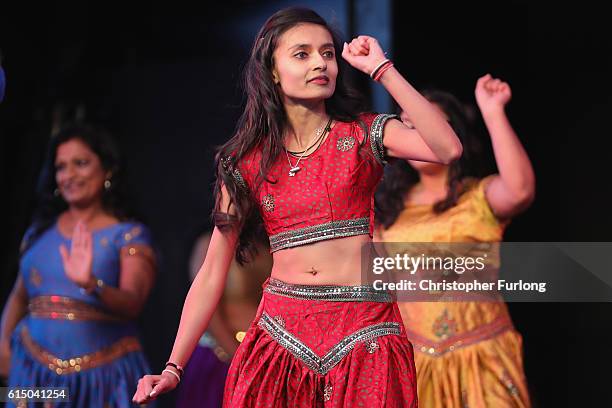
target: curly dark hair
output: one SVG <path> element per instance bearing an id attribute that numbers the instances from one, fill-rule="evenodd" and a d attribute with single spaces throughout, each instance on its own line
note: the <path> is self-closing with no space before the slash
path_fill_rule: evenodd
<path id="1" fill-rule="evenodd" d="M 463 104 L 452 94 L 439 90 L 427 90 L 422 92 L 423 96 L 431 102 L 439 106 L 447 115 L 451 126 L 459 138 L 463 146 L 463 154 L 459 159 L 450 164 L 448 176 L 448 193 L 446 197 L 434 204 L 433 209 L 435 213 L 441 213 L 456 205 L 459 198 L 465 191 L 466 184 L 462 182 L 466 177 L 480 175 L 480 170 L 475 160 L 481 155 L 482 148 L 475 133 L 474 128 Z M 384 177 L 378 187 L 375 197 L 375 212 L 377 223 L 388 229 L 396 220 L 404 207 L 404 196 L 419 180 L 418 172 L 410 166 L 408 162 L 403 160 L 393 160 L 385 169 Z"/>
<path id="2" fill-rule="evenodd" d="M 104 190 L 102 197 L 103 208 L 109 213 L 121 220 L 127 219 L 128 213 L 125 204 L 125 196 L 123 188 L 123 175 L 121 171 L 119 150 L 112 136 L 106 131 L 89 124 L 76 123 L 65 125 L 59 132 L 52 137 L 49 143 L 45 159 L 37 185 L 37 197 L 38 201 L 33 220 L 33 230 L 26 243 L 26 247 L 30 245 L 45 231 L 54 223 L 59 215 L 69 207 L 57 191 L 55 160 L 58 148 L 62 144 L 74 139 L 78 139 L 87 145 L 98 157 L 104 170 L 112 173 L 111 187 Z"/>
<path id="3" fill-rule="evenodd" d="M 242 264 L 255 254 L 254 242 L 265 237 L 259 211 L 251 196 L 240 187 L 232 176 L 233 167 L 252 149 L 259 148 L 262 152 L 261 165 L 254 185 L 259 186 L 267 177 L 270 167 L 282 152 L 283 144 L 283 135 L 288 125 L 288 120 L 280 92 L 273 80 L 272 72 L 274 64 L 273 55 L 279 40 L 283 33 L 300 24 L 308 23 L 323 26 L 332 34 L 336 57 L 342 54 L 342 43 L 338 34 L 325 20 L 312 10 L 306 8 L 290 7 L 277 12 L 268 19 L 258 33 L 251 49 L 250 56 L 243 73 L 243 85 L 246 96 L 245 108 L 238 122 L 233 137 L 217 150 L 216 158 L 217 178 L 215 184 L 216 202 L 212 217 L 219 219 L 219 214 L 228 211 L 220 206 L 221 188 L 224 184 L 229 194 L 231 204 L 236 208 L 236 216 L 226 226 L 237 228 L 240 234 L 236 256 L 237 261 Z M 349 122 L 357 120 L 364 107 L 364 98 L 348 82 L 347 75 L 348 65 L 339 57 L 338 62 L 339 70 L 334 94 L 325 101 L 326 112 L 334 119 L 343 122 Z"/>

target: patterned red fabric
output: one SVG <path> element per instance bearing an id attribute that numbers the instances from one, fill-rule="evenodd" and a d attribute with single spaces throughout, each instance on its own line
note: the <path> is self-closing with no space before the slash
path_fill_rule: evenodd
<path id="1" fill-rule="evenodd" d="M 325 301 L 296 299 L 264 292 L 257 315 L 232 361 L 227 380 L 224 397 L 224 407 L 269 407 L 273 408 L 300 407 L 417 407 L 416 380 L 412 346 L 407 339 L 399 311 L 395 303 Z M 324 375 L 315 372 L 257 324 L 265 313 L 283 324 L 284 329 L 321 357 L 347 336 L 365 327 L 384 322 L 398 322 L 401 333 L 384 335 L 371 340 L 358 342 L 340 361 Z"/>
<path id="2" fill-rule="evenodd" d="M 375 158 L 369 139 L 369 131 L 376 114 L 366 113 L 358 117 L 369 130 L 366 134 L 358 121 L 349 123 L 337 122 L 319 148 L 299 162 L 300 169 L 293 177 L 289 176 L 289 163 L 284 153 L 276 160 L 267 177 L 276 183 L 263 182 L 256 192 L 256 180 L 261 162 L 261 151 L 256 149 L 246 154 L 238 164 L 238 168 L 259 206 L 268 235 L 272 236 L 280 233 L 340 220 L 350 220 L 367 217 L 370 219 L 370 237 L 373 231 L 374 209 L 374 191 L 383 174 L 383 165 Z M 290 156 L 293 166 L 297 161 L 297 157 Z"/>

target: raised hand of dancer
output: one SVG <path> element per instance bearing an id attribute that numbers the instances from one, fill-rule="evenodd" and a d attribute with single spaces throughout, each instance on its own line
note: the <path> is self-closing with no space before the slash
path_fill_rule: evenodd
<path id="1" fill-rule="evenodd" d="M 390 121 L 385 125 L 383 141 L 387 156 L 406 160 L 417 160 L 443 163 L 448 164 L 460 156 L 462 150 L 461 143 L 450 126 L 444 119 L 420 93 L 414 89 L 392 65 L 384 71 L 383 77 L 377 78 L 408 116 L 414 126 L 418 130 L 418 134 L 413 131 L 399 121 Z M 381 47 L 376 39 L 369 36 L 362 35 L 343 45 L 342 57 L 353 67 L 368 75 L 372 74 L 387 59 Z"/>
<path id="2" fill-rule="evenodd" d="M 369 75 L 386 57 L 381 47 L 376 39 L 369 36 L 362 35 L 355 38 L 349 43 L 345 43 L 342 52 L 342 57 L 353 67 Z"/>
<path id="3" fill-rule="evenodd" d="M 509 84 L 491 76 L 490 74 L 487 74 L 478 79 L 475 90 L 475 97 L 480 110 L 484 115 L 491 112 L 502 110 L 511 99 L 512 95 Z"/>
<path id="4" fill-rule="evenodd" d="M 475 97 L 490 136 L 499 173 L 498 175 L 491 176 L 485 190 L 485 196 L 491 208 L 497 217 L 501 219 L 508 219 L 525 210 L 533 201 L 535 193 L 535 177 L 531 162 L 517 135 L 511 125 L 505 111 L 505 105 L 511 100 L 512 94 L 509 84 L 487 74 L 477 80 L 475 91 Z"/>
<path id="5" fill-rule="evenodd" d="M 93 250 L 91 233 L 83 222 L 79 221 L 74 228 L 70 250 L 63 244 L 59 247 L 65 274 L 68 278 L 80 287 L 88 289 L 95 286 L 95 279 L 92 274 Z"/>

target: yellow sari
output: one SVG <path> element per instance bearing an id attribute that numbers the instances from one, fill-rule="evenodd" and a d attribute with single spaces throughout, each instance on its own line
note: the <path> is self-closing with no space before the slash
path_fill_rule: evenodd
<path id="1" fill-rule="evenodd" d="M 408 336 L 415 349 L 419 406 L 435 408 L 526 407 L 530 406 L 522 358 L 522 338 L 514 328 L 505 303 L 491 302 L 404 302 L 399 304 Z M 506 224 L 497 219 L 490 208 L 483 192 L 488 178 L 481 180 L 466 180 L 468 187 L 455 206 L 440 214 L 434 213 L 431 205 L 419 205 L 407 204 L 394 224 L 387 230 L 378 229 L 376 240 L 391 243 L 385 246 L 390 253 L 397 252 L 397 242 L 501 242 Z"/>

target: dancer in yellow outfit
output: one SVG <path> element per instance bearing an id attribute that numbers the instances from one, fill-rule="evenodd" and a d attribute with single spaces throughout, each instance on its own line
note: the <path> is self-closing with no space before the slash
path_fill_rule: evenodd
<path id="1" fill-rule="evenodd" d="M 449 166 L 417 161 L 397 161 L 387 171 L 377 194 L 377 241 L 383 241 L 390 253 L 399 249 L 392 243 L 431 242 L 501 242 L 505 228 L 511 218 L 527 208 L 534 198 L 535 179 L 530 161 L 508 120 L 504 108 L 511 98 L 511 91 L 508 84 L 487 75 L 478 80 L 475 92 L 476 100 L 491 138 L 499 173 L 480 179 L 466 177 L 468 166 L 479 158 L 470 156 L 472 143 L 466 130 L 466 120 L 463 107 L 452 95 L 438 91 L 424 95 L 445 114 L 464 145 L 464 157 Z M 522 359 L 522 338 L 514 328 L 506 306 L 503 302 L 399 302 L 408 336 L 414 345 L 417 370 L 418 398 L 421 407 L 477 408 L 482 407 L 530 407 Z M 402 112 L 402 120 L 410 127 L 410 119 Z"/>

